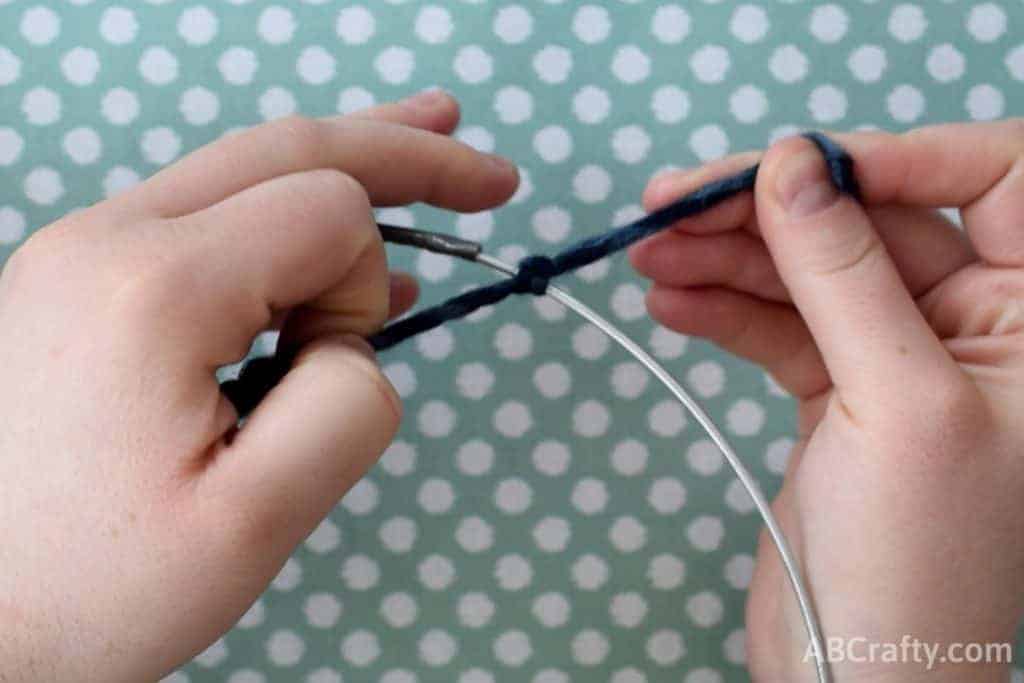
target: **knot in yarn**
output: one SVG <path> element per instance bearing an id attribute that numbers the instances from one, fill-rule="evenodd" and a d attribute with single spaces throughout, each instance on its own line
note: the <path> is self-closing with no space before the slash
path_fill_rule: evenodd
<path id="1" fill-rule="evenodd" d="M 516 274 L 512 279 L 512 291 L 519 294 L 531 293 L 535 295 L 543 295 L 547 289 L 551 278 L 557 275 L 555 264 L 551 258 L 540 255 L 532 255 L 521 260 Z"/>

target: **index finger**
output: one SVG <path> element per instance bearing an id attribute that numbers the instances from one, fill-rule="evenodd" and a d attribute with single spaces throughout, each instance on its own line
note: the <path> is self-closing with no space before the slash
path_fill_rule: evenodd
<path id="1" fill-rule="evenodd" d="M 288 117 L 231 135 L 198 150 L 153 176 L 133 191 L 143 210 L 161 217 L 176 217 L 199 211 L 249 187 L 283 175 L 317 169 L 338 169 L 355 178 L 366 190 L 373 205 L 405 204 L 420 201 L 459 211 L 476 211 L 495 206 L 510 198 L 518 183 L 518 174 L 511 162 L 483 153 L 444 135 L 390 122 L 357 117 L 335 117 L 324 119 Z"/>
<path id="2" fill-rule="evenodd" d="M 863 132 L 831 135 L 851 153 L 864 202 L 871 204 L 893 203 L 931 207 L 959 207 L 966 230 L 979 256 L 993 265 L 1024 265 L 1024 232 L 1020 229 L 1024 214 L 1024 118 L 993 122 L 943 124 L 923 127 L 903 133 Z"/>

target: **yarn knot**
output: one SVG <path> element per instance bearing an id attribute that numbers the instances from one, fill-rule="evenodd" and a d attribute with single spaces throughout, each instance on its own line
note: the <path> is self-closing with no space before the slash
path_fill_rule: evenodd
<path id="1" fill-rule="evenodd" d="M 548 287 L 550 279 L 557 274 L 554 261 L 548 257 L 540 255 L 526 257 L 520 261 L 517 273 L 512 279 L 512 291 L 519 294 L 532 293 L 539 296 L 544 294 Z"/>

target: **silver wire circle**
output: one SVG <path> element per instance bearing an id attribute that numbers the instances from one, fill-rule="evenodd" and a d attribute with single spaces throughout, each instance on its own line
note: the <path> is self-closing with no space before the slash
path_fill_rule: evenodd
<path id="1" fill-rule="evenodd" d="M 821 627 L 802 576 L 785 536 L 758 484 L 714 422 L 694 399 L 656 360 L 634 341 L 605 318 L 561 288 L 549 284 L 545 294 L 568 308 L 603 332 L 648 369 L 688 411 L 717 446 L 752 499 L 778 552 L 797 601 L 815 658 L 818 683 L 831 683 L 831 673 L 826 659 Z M 515 276 L 517 268 L 491 255 L 480 253 L 475 257 L 475 261 L 506 275 Z"/>

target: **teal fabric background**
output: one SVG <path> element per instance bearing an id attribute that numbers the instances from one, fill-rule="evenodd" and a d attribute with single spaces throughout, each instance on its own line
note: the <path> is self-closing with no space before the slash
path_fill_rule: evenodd
<path id="1" fill-rule="evenodd" d="M 523 170 L 523 186 L 507 208 L 461 217 L 418 206 L 381 211 L 386 220 L 470 236 L 505 258 L 546 251 L 640 215 L 638 198 L 649 176 L 667 166 L 691 166 L 808 127 L 906 129 L 923 123 L 1020 115 L 1022 107 L 1024 5 L 1020 2 L 812 3 L 489 1 L 289 2 L 27 2 L 0 0 L 0 260 L 41 225 L 125 188 L 228 130 L 295 112 L 329 116 L 439 85 L 457 95 L 465 109 L 459 139 L 512 157 Z M 593 330 L 547 300 L 520 298 L 385 353 L 380 360 L 406 402 L 406 418 L 399 438 L 372 472 L 299 549 L 236 628 L 166 681 L 457 683 L 589 681 L 714 683 L 745 680 L 743 607 L 759 523 L 749 500 L 703 434 L 643 371 Z M 566 286 L 650 347 L 700 398 L 769 492 L 777 490 L 794 429 L 792 402 L 756 369 L 652 324 L 643 314 L 643 285 L 620 256 L 565 279 Z M 422 276 L 424 304 L 491 277 L 478 268 L 395 248 L 392 262 Z"/>

